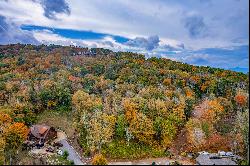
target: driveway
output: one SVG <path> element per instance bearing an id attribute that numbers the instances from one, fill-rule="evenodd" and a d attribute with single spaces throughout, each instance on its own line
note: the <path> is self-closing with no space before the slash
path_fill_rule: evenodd
<path id="1" fill-rule="evenodd" d="M 77 165 L 83 165 L 87 163 L 83 163 L 81 160 L 81 158 L 75 150 L 71 145 L 69 145 L 68 141 L 65 139 L 63 139 L 58 142 L 64 145 L 62 146 L 64 147 L 59 148 L 63 151 L 67 150 L 69 154 L 68 159 L 74 161 L 74 164 Z"/>
<path id="2" fill-rule="evenodd" d="M 77 165 L 84 165 L 87 163 L 83 163 L 80 156 L 79 155 L 73 147 L 68 143 L 66 134 L 64 132 L 60 131 L 58 131 L 57 134 L 57 140 L 56 138 L 55 142 L 58 142 L 62 144 L 63 146 L 64 147 L 59 148 L 63 151 L 67 150 L 69 154 L 68 159 L 74 161 L 74 164 Z"/>

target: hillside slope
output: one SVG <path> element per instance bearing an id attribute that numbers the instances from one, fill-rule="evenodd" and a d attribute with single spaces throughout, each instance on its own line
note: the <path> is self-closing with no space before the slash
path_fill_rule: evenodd
<path id="1" fill-rule="evenodd" d="M 0 128 L 3 133 L 0 138 L 4 143 L 3 149 L 11 151 L 8 152 L 15 153 L 12 148 L 18 148 L 25 139 L 25 134 L 17 138 L 23 138 L 17 147 L 8 146 L 13 140 L 6 142 L 9 136 L 6 132 L 12 129 L 10 126 L 17 123 L 29 126 L 36 123 L 36 117 L 40 114 L 47 111 L 54 111 L 60 113 L 69 112 L 74 118 L 74 129 L 78 134 L 78 143 L 83 149 L 83 155 L 93 155 L 100 150 L 106 157 L 114 159 L 120 158 L 134 159 L 148 157 L 161 157 L 169 155 L 168 149 L 174 146 L 178 135 L 184 127 L 186 137 L 182 143 L 186 145 L 182 150 L 188 152 L 196 152 L 202 150 L 214 151 L 223 150 L 232 150 L 239 155 L 246 156 L 248 140 L 248 108 L 249 78 L 246 74 L 226 70 L 208 67 L 200 67 L 177 62 L 162 58 L 154 58 L 146 59 L 143 55 L 127 52 L 114 52 L 110 50 L 99 48 L 92 49 L 51 45 L 51 46 L 39 45 L 41 46 L 15 44 L 0 46 L 0 99 L 1 103 Z M 7 115 L 13 121 L 5 122 Z M 0 154 L 4 161 L 7 154 Z"/>

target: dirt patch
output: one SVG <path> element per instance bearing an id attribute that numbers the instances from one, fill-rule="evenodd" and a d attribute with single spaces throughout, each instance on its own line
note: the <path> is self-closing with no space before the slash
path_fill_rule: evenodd
<path id="1" fill-rule="evenodd" d="M 52 142 L 59 142 L 59 141 L 67 138 L 66 134 L 62 131 L 57 131 L 57 138 Z"/>
<path id="2" fill-rule="evenodd" d="M 35 149 L 30 151 L 31 154 L 38 155 L 38 154 L 41 155 L 53 155 L 53 153 L 49 152 L 46 151 L 46 147 L 45 147 L 41 149 Z"/>
<path id="3" fill-rule="evenodd" d="M 187 142 L 187 132 L 185 127 L 184 127 L 177 136 L 173 143 L 172 147 L 170 149 L 171 152 L 176 156 L 180 155 L 181 153 L 186 151 L 187 149 L 188 151 L 188 146 L 189 146 Z M 206 99 L 202 101 L 201 102 L 201 103 L 195 107 L 193 111 L 192 110 L 191 118 L 201 118 L 201 117 L 204 113 L 205 109 L 206 111 L 209 105 L 209 101 L 210 100 Z"/>
<path id="4" fill-rule="evenodd" d="M 180 155 L 181 152 L 185 151 L 187 144 L 186 145 L 187 140 L 186 133 L 186 129 L 184 129 L 186 128 L 182 129 L 180 133 L 177 136 L 173 143 L 172 147 L 170 148 L 170 152 L 174 154 L 175 155 Z"/>

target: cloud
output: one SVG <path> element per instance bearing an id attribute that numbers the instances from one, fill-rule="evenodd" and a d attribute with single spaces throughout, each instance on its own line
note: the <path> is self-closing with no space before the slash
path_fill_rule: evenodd
<path id="1" fill-rule="evenodd" d="M 160 39 L 158 36 L 142 37 L 136 37 L 133 39 L 131 39 L 119 36 L 111 35 L 113 34 L 98 33 L 90 31 L 79 31 L 67 29 L 61 29 L 45 27 L 37 26 L 25 26 L 21 26 L 22 30 L 27 30 L 33 32 L 37 32 L 35 33 L 37 36 L 38 32 L 50 32 L 48 37 L 45 37 L 41 40 L 48 40 L 53 36 L 58 36 L 62 37 L 66 40 L 78 39 L 84 41 L 95 41 L 105 46 L 108 46 L 113 49 L 113 46 L 115 49 L 117 44 L 119 44 L 119 46 L 122 50 L 126 49 L 127 50 L 144 51 L 160 50 L 177 51 L 181 50 L 185 48 L 183 43 L 181 43 L 171 40 Z M 37 38 L 40 42 L 41 38 L 41 37 Z M 54 39 L 57 40 L 59 39 Z"/>
<path id="2" fill-rule="evenodd" d="M 185 45 L 182 43 L 180 44 L 177 45 L 177 46 L 183 49 L 185 49 Z"/>
<path id="3" fill-rule="evenodd" d="M 170 1 L 157 0 L 153 1 L 147 0 L 144 2 L 138 1 L 110 0 L 103 3 L 99 0 L 83 0 L 63 1 L 65 5 L 55 4 L 54 1 L 50 1 L 56 7 L 47 7 L 48 10 L 47 15 L 40 0 L 27 0 L 5 1 L 0 1 L 0 14 L 10 18 L 16 23 L 20 24 L 42 26 L 47 26 L 54 28 L 80 30 L 91 31 L 101 33 L 110 34 L 127 38 L 134 38 L 139 36 L 145 38 L 152 34 L 158 35 L 161 40 L 165 39 L 175 41 L 180 43 L 184 43 L 186 48 L 197 49 L 212 47 L 223 47 L 248 43 L 248 39 L 249 33 L 248 29 L 249 25 L 249 0 L 238 1 L 232 0 L 210 0 L 209 3 L 204 0 L 200 1 L 194 0 L 184 1 L 168 0 Z M 235 43 L 237 38 L 242 38 L 241 43 Z M 204 34 L 204 27 L 210 31 Z M 196 19 L 192 17 L 197 16 Z"/>
<path id="4" fill-rule="evenodd" d="M 165 57 L 170 59 L 187 63 L 195 65 L 199 65 L 215 67 L 226 68 L 226 69 L 231 68 L 239 67 L 248 68 L 249 56 L 248 45 L 236 46 L 232 47 L 216 48 L 207 48 L 195 50 L 189 49 L 185 47 L 183 43 L 179 43 L 174 45 L 168 43 L 162 40 L 157 37 L 152 37 L 145 38 L 141 37 L 137 37 L 133 39 L 128 39 L 128 41 L 121 43 L 116 41 L 114 36 L 107 35 L 103 34 L 103 38 L 79 39 L 67 38 L 60 35 L 54 33 L 54 31 L 44 29 L 42 30 L 37 30 L 33 31 L 35 38 L 40 42 L 44 44 L 49 44 L 72 45 L 86 47 L 99 47 L 106 48 L 110 49 L 114 51 L 127 51 L 141 53 L 146 55 L 146 57 Z"/>
<path id="5" fill-rule="evenodd" d="M 193 38 L 196 38 L 205 37 L 207 34 L 208 29 L 205 23 L 204 22 L 203 17 L 195 15 L 196 16 L 190 16 L 186 18 L 185 17 L 184 24 L 185 28 L 187 28 L 189 33 L 189 36 Z"/>
<path id="6" fill-rule="evenodd" d="M 208 66 L 209 63 L 210 65 L 210 60 L 211 60 L 208 54 L 201 54 L 197 53 L 194 53 L 190 54 L 185 57 L 186 56 L 182 57 L 182 61 L 186 62 L 187 63 L 195 65 L 199 65 Z"/>
<path id="7" fill-rule="evenodd" d="M 141 43 L 137 41 L 138 44 L 132 46 L 127 44 L 127 42 L 120 42 L 122 41 L 115 39 L 118 37 L 116 36 L 111 36 L 107 34 L 100 38 L 99 37 L 95 39 L 94 38 L 88 39 L 84 39 L 68 38 L 55 33 L 52 29 L 41 29 L 43 28 L 31 31 L 36 39 L 41 43 L 49 45 L 49 44 L 66 45 L 71 45 L 94 48 L 92 47 L 98 47 L 110 49 L 114 51 L 127 51 L 141 53 L 145 54 L 145 53 L 153 51 L 158 51 L 167 43 L 165 43 L 161 41 L 161 45 L 159 45 L 159 38 L 150 37 L 146 38 L 143 40 L 144 42 Z M 174 46 L 168 46 L 171 47 L 173 51 L 178 49 L 174 49 Z M 156 48 L 152 49 L 153 45 Z M 134 39 L 129 40 L 128 38 L 128 42 Z M 146 40 L 146 45 L 144 41 L 144 40 Z M 146 50 L 150 48 L 152 50 Z"/>
<path id="8" fill-rule="evenodd" d="M 6 17 L 0 15 L 0 44 L 5 44 L 18 43 L 33 44 L 37 44 L 39 43 L 33 36 L 31 32 L 27 31 L 25 31 L 21 30 L 19 26 L 13 23 L 9 20 L 5 18 Z"/>
<path id="9" fill-rule="evenodd" d="M 126 49 L 124 47 L 123 49 L 121 44 L 116 42 L 112 37 L 107 36 L 101 39 L 87 39 L 89 40 L 68 38 L 62 36 L 58 34 L 53 33 L 53 31 L 45 29 L 42 30 L 37 30 L 33 31 L 33 33 L 35 37 L 40 43 L 45 44 L 47 45 L 52 44 L 67 46 L 72 45 L 77 46 L 94 48 L 98 47 L 111 49 L 117 51 Z"/>
<path id="10" fill-rule="evenodd" d="M 156 34 L 155 36 L 151 36 L 147 38 L 141 37 L 137 37 L 134 39 L 132 39 L 126 42 L 125 45 L 127 45 L 133 47 L 145 48 L 146 50 L 150 51 L 154 49 L 159 46 L 159 42 L 160 42 L 159 38 Z"/>
<path id="11" fill-rule="evenodd" d="M 41 0 L 41 2 L 40 2 L 44 9 L 44 16 L 50 19 L 54 19 L 55 20 L 57 19 L 56 14 L 61 13 L 63 13 L 69 15 L 70 13 L 70 9 L 68 5 L 65 1 L 66 0 Z"/>
<path id="12" fill-rule="evenodd" d="M 159 47 L 159 48 L 164 50 L 167 51 L 178 51 L 185 48 L 184 45 L 185 44 L 179 44 L 175 46 L 173 46 L 169 44 L 164 44 Z"/>
<path id="13" fill-rule="evenodd" d="M 229 69 L 240 67 L 243 68 L 249 68 L 249 46 L 247 45 L 243 45 L 241 46 L 230 47 L 222 48 L 210 48 L 202 49 L 194 51 L 195 50 L 189 50 L 185 49 L 180 52 L 176 52 L 175 54 L 171 54 L 168 52 L 161 52 L 157 54 L 160 54 L 162 58 L 163 57 L 171 59 L 177 61 L 184 62 L 190 64 L 202 66 L 207 66 L 220 68 Z"/>
<path id="14" fill-rule="evenodd" d="M 114 44 L 110 41 L 104 41 L 103 44 L 105 45 L 109 45 L 110 47 L 114 47 Z"/>

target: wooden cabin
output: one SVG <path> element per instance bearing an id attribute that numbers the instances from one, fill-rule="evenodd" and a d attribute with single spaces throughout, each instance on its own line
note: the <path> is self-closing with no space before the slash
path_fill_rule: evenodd
<path id="1" fill-rule="evenodd" d="M 28 141 L 34 142 L 36 146 L 42 147 L 44 144 L 44 143 L 48 141 L 56 138 L 57 137 L 57 133 L 54 127 L 51 127 L 43 124 L 41 125 L 34 125 L 30 127 L 30 129 L 28 137 Z"/>

